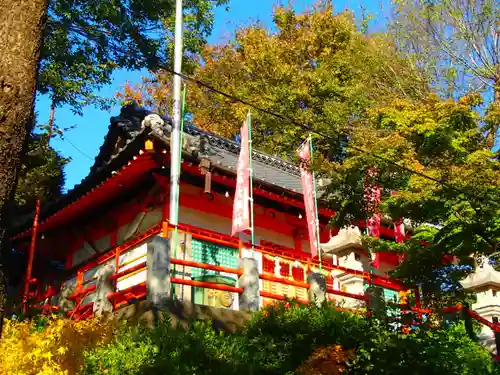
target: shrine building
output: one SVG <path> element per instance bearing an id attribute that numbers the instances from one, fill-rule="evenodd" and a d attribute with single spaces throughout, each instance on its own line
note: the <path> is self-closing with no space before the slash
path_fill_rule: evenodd
<path id="1" fill-rule="evenodd" d="M 169 285 L 168 296 L 199 304 L 236 310 L 242 308 L 242 295 L 246 284 L 240 281 L 245 272 L 241 265 L 241 258 L 256 259 L 258 307 L 290 297 L 307 302 L 309 283 L 307 275 L 312 272 L 322 274 L 326 281 L 326 297 L 355 308 L 366 302 L 365 290 L 370 284 L 384 288 L 386 296 L 397 301 L 399 291 L 409 289 L 386 275 L 398 265 L 397 255 L 381 253 L 377 268 L 371 271 L 369 254 L 362 248 L 359 236 L 366 226 L 362 221 L 358 227 L 338 231 L 327 225 L 335 211 L 319 203 L 320 240 L 323 253 L 321 267 L 318 259 L 311 258 L 298 165 L 256 150 L 252 152 L 255 237 L 254 250 L 249 242 L 250 236 L 231 237 L 231 226 L 237 162 L 240 148 L 236 142 L 201 130 L 190 124 L 184 125 L 179 204 L 179 224 L 176 228 L 169 223 L 170 138 L 171 122 L 134 104 L 122 108 L 120 115 L 111 119 L 108 132 L 88 176 L 56 201 L 43 202 L 34 239 L 34 264 L 29 286 L 29 309 L 59 309 L 73 317 L 81 319 L 101 312 L 115 310 L 130 303 L 148 299 L 148 286 L 156 268 L 152 264 L 161 239 L 166 239 L 167 274 L 159 277 Z M 15 250 L 28 252 L 32 243 L 33 219 L 33 215 L 16 229 L 13 241 Z M 391 222 L 382 224 L 381 238 L 394 241 L 394 231 Z M 42 263 L 61 264 L 65 272 L 57 272 L 49 267 L 40 267 Z"/>

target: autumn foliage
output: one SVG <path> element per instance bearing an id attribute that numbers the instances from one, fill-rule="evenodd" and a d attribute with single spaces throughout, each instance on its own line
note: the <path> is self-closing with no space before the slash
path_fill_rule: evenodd
<path id="1" fill-rule="evenodd" d="M 83 364 L 84 359 L 83 352 L 106 342 L 112 337 L 113 327 L 111 322 L 101 318 L 96 318 L 78 322 L 71 320 L 50 318 L 46 320 L 29 320 L 23 321 L 5 320 L 4 329 L 0 346 L 0 375 L 70 375 L 77 374 Z"/>
<path id="2" fill-rule="evenodd" d="M 351 119 L 362 116 L 367 108 L 381 102 L 389 103 L 395 98 L 412 99 L 426 94 L 426 86 L 405 60 L 399 57 L 391 40 L 382 35 L 364 33 L 356 23 L 354 13 L 347 11 L 335 12 L 333 1 L 319 1 L 308 12 L 296 13 L 291 7 L 281 6 L 276 7 L 273 16 L 273 30 L 258 23 L 238 29 L 230 42 L 218 45 L 207 45 L 200 54 L 200 63 L 191 74 L 195 78 L 225 92 L 328 134 L 345 130 Z M 249 108 L 243 104 L 223 97 L 191 82 L 187 82 L 187 109 L 196 125 L 201 128 L 231 138 L 236 134 Z M 282 119 L 253 111 L 254 123 L 253 138 L 261 150 L 271 152 L 287 158 L 300 142 L 305 130 Z M 164 71 L 145 78 L 137 85 L 127 84 L 118 97 L 125 102 L 135 100 L 146 107 L 163 114 L 169 113 L 171 106 L 171 74 Z"/>
<path id="3" fill-rule="evenodd" d="M 337 345 L 316 349 L 311 356 L 303 365 L 298 368 L 297 373 L 305 375 L 338 375 L 344 373 L 346 370 L 346 361 L 354 356 L 354 350 L 346 350 Z"/>

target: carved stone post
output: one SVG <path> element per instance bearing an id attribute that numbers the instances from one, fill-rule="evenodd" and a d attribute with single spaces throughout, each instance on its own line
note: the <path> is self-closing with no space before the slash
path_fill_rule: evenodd
<path id="1" fill-rule="evenodd" d="M 318 306 L 322 304 L 326 299 L 326 281 L 324 276 L 319 273 L 314 272 L 307 275 L 307 282 L 310 286 L 308 293 L 309 302 L 315 302 Z"/>
<path id="2" fill-rule="evenodd" d="M 368 297 L 368 310 L 371 312 L 372 316 L 376 317 L 380 319 L 387 319 L 387 309 L 384 297 L 383 288 L 376 286 L 372 286 L 367 289 L 365 293 Z"/>
<path id="3" fill-rule="evenodd" d="M 243 288 L 243 292 L 240 296 L 239 301 L 239 306 L 241 310 L 250 311 L 257 311 L 259 308 L 259 276 L 257 260 L 252 258 L 244 258 L 240 260 L 240 268 L 242 268 L 243 272 L 238 281 L 239 287 Z"/>
<path id="4" fill-rule="evenodd" d="M 74 309 L 75 307 L 75 302 L 67 298 L 72 295 L 75 291 L 77 287 L 73 284 L 69 283 L 63 283 L 63 284 L 60 291 L 57 305 L 60 307 L 60 311 L 65 314 L 66 313 Z"/>
<path id="5" fill-rule="evenodd" d="M 164 308 L 170 296 L 171 291 L 170 282 L 170 240 L 157 236 L 155 236 L 147 245 L 147 279 L 146 283 L 147 289 L 147 299 L 151 306 L 158 309 Z"/>
<path id="6" fill-rule="evenodd" d="M 98 316 L 104 313 L 109 313 L 113 311 L 113 304 L 109 300 L 107 296 L 114 291 L 114 287 L 113 282 L 109 279 L 112 274 L 113 276 L 115 269 L 112 264 L 107 264 L 100 269 L 96 274 L 96 285 L 95 298 L 93 307 L 93 311 L 94 315 Z"/>

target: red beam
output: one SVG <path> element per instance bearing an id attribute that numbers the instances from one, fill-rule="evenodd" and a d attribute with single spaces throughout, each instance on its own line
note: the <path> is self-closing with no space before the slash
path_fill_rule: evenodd
<path id="1" fill-rule="evenodd" d="M 93 309 L 94 302 L 90 302 L 90 303 L 83 305 L 78 306 L 74 309 L 66 313 L 66 315 L 70 318 L 76 317 L 77 321 L 80 317 L 80 316 L 85 314 L 88 310 L 92 311 Z"/>
<path id="2" fill-rule="evenodd" d="M 472 318 L 487 326 L 497 333 L 500 333 L 500 325 L 495 324 L 487 320 L 475 312 L 470 310 L 468 310 L 468 315 Z"/>
<path id="3" fill-rule="evenodd" d="M 171 282 L 176 284 L 180 284 L 197 287 L 227 291 L 242 294 L 240 293 L 244 293 L 242 288 L 234 287 L 227 285 L 199 281 L 191 280 L 186 280 L 178 278 L 171 278 Z"/>
<path id="4" fill-rule="evenodd" d="M 93 285 L 76 292 L 67 298 L 69 300 L 76 300 L 77 298 L 91 294 L 96 291 L 96 287 L 97 286 Z"/>
<path id="5" fill-rule="evenodd" d="M 60 310 L 60 308 L 59 306 L 47 305 L 36 306 L 34 305 L 30 305 L 29 308 L 32 309 L 39 309 L 53 311 L 51 310 L 56 311 Z"/>
<path id="6" fill-rule="evenodd" d="M 293 286 L 298 287 L 309 289 L 310 288 L 310 284 L 293 280 L 277 277 L 273 275 L 267 274 L 260 274 L 259 277 L 260 279 L 264 280 Z"/>
<path id="7" fill-rule="evenodd" d="M 291 299 L 289 297 L 272 293 L 263 291 L 260 291 L 260 296 L 264 298 L 268 298 L 281 301 L 286 301 Z M 308 302 L 307 300 L 299 299 L 294 299 L 298 302 L 304 304 L 308 304 Z"/>
<path id="8" fill-rule="evenodd" d="M 368 297 L 367 295 L 363 295 L 350 293 L 341 291 L 340 290 L 336 290 L 332 288 L 327 288 L 326 292 L 330 294 L 332 294 L 346 297 L 364 301 L 367 302 L 369 298 Z"/>
<path id="9" fill-rule="evenodd" d="M 123 290 L 110 293 L 107 296 L 107 298 L 111 300 L 112 299 L 120 296 L 124 296 L 129 293 L 131 293 L 137 289 L 144 288 L 146 288 L 146 282 L 142 282 L 142 283 L 135 285 L 132 286 Z"/>
<path id="10" fill-rule="evenodd" d="M 447 313 L 454 312 L 458 311 L 462 309 L 462 305 L 458 304 L 460 305 L 452 306 L 451 306 L 443 308 L 443 313 Z"/>
<path id="11" fill-rule="evenodd" d="M 242 269 L 237 269 L 209 264 L 202 263 L 194 261 L 185 260 L 173 258 L 172 257 L 171 262 L 172 264 L 193 267 L 198 268 L 215 271 L 230 273 L 238 275 L 242 275 L 243 273 Z"/>
<path id="12" fill-rule="evenodd" d="M 139 270 L 148 266 L 146 261 L 143 262 L 138 264 L 125 270 L 123 270 L 110 276 L 109 279 L 112 280 L 116 280 L 131 273 Z"/>
<path id="13" fill-rule="evenodd" d="M 36 240 L 38 229 L 38 224 L 40 212 L 40 208 L 41 204 L 40 200 L 37 200 L 36 203 L 35 215 L 34 217 L 31 238 L 29 257 L 27 267 L 27 273 L 26 271 L 24 290 L 23 297 L 24 313 L 27 309 L 28 296 L 30 283 L 31 279 L 32 267 L 34 256 L 36 244 Z"/>
<path id="14" fill-rule="evenodd" d="M 428 314 L 432 313 L 432 311 L 431 309 L 427 309 L 415 307 L 410 307 L 411 311 L 416 312 L 420 314 Z"/>

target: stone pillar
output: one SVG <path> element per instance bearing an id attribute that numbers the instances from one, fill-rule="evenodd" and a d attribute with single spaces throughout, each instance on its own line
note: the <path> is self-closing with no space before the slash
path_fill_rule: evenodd
<path id="1" fill-rule="evenodd" d="M 105 313 L 109 313 L 113 312 L 113 305 L 109 299 L 108 300 L 108 295 L 114 291 L 114 287 L 113 282 L 109 279 L 111 275 L 113 275 L 115 271 L 115 267 L 111 264 L 107 264 L 102 266 L 96 273 L 96 285 L 95 298 L 93 307 L 93 311 L 94 315 L 99 316 Z"/>
<path id="2" fill-rule="evenodd" d="M 164 308 L 170 297 L 171 292 L 170 281 L 170 240 L 163 238 L 159 236 L 155 236 L 147 245 L 147 278 L 146 282 L 147 292 L 147 301 L 153 308 L 160 309 Z"/>
<path id="3" fill-rule="evenodd" d="M 73 284 L 69 283 L 63 283 L 63 284 L 60 291 L 57 305 L 59 306 L 62 313 L 66 313 L 74 309 L 76 305 L 74 301 L 70 300 L 68 300 L 68 297 L 72 295 L 75 291 L 77 287 Z"/>
<path id="4" fill-rule="evenodd" d="M 324 276 L 319 273 L 314 272 L 307 275 L 307 281 L 310 285 L 308 292 L 309 303 L 314 302 L 319 306 L 326 300 L 326 281 Z"/>
<path id="5" fill-rule="evenodd" d="M 247 311 L 257 311 L 259 308 L 259 276 L 257 259 L 251 258 L 244 258 L 240 260 L 240 267 L 243 271 L 243 273 L 240 277 L 238 283 L 239 287 L 244 289 L 239 298 L 239 309 Z"/>
<path id="6" fill-rule="evenodd" d="M 383 289 L 378 286 L 372 286 L 368 287 L 365 293 L 368 297 L 367 305 L 368 309 L 372 314 L 374 316 L 380 319 L 384 319 L 387 318 L 387 310 L 384 298 Z"/>

